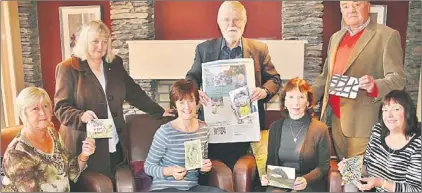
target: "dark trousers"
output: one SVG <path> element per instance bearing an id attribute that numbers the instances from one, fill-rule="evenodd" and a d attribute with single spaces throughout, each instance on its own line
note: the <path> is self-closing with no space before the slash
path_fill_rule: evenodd
<path id="1" fill-rule="evenodd" d="M 219 160 L 223 162 L 225 164 L 232 170 L 233 170 L 234 166 L 239 158 L 247 154 L 247 152 L 250 146 L 250 142 L 238 142 L 236 143 L 229 143 L 213 144 L 209 144 L 208 147 L 208 155 L 209 159 L 214 160 Z M 202 105 L 198 111 L 198 119 L 205 121 L 204 120 L 203 108 Z"/>
<path id="2" fill-rule="evenodd" d="M 219 160 L 221 161 L 232 170 L 233 170 L 234 167 L 236 163 L 242 156 L 246 155 L 250 145 L 250 142 L 239 142 L 235 143 L 229 143 L 213 144 L 209 144 L 208 151 L 209 156 L 208 157 L 212 160 Z"/>
<path id="3" fill-rule="evenodd" d="M 236 163 L 242 156 L 246 155 L 249 148 L 250 143 L 248 142 L 239 142 L 237 143 L 231 143 L 213 144 L 209 144 L 208 151 L 208 155 L 209 159 L 214 160 L 218 160 L 222 162 L 227 166 L 233 171 L 234 167 Z M 198 184 L 202 185 L 207 185 L 209 181 L 209 175 L 210 174 L 206 173 L 199 176 Z"/>
<path id="4" fill-rule="evenodd" d="M 158 190 L 154 190 L 150 192 L 225 192 L 225 191 L 220 189 L 220 188 L 209 186 L 198 185 L 198 186 L 193 187 L 188 190 L 181 190 L 174 188 L 169 188 Z"/>
<path id="5" fill-rule="evenodd" d="M 115 174 L 118 167 L 118 166 L 122 165 L 123 159 L 123 153 L 120 142 L 116 145 L 116 152 L 110 153 L 110 163 L 112 175 L 111 178 L 112 184 L 113 182 L 114 191 L 118 191 L 116 189 L 116 183 Z"/>

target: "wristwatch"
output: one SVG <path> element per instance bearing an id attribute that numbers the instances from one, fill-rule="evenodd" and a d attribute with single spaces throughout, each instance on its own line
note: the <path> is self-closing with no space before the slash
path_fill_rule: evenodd
<path id="1" fill-rule="evenodd" d="M 260 87 L 263 89 L 264 89 L 268 97 L 270 95 L 270 91 L 266 88 L 264 87 Z"/>

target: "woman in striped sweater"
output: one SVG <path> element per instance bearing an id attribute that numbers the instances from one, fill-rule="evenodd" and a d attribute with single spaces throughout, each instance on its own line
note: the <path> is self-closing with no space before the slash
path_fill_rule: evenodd
<path id="1" fill-rule="evenodd" d="M 195 117 L 196 113 L 196 108 L 199 101 L 199 95 L 197 87 L 193 82 L 182 79 L 174 83 L 171 89 L 170 96 L 170 106 L 177 109 L 178 118 L 161 126 L 156 132 L 145 163 L 145 173 L 153 177 L 151 191 L 164 192 L 195 191 L 193 192 L 221 192 L 223 191 L 216 187 L 204 186 L 198 184 L 198 176 L 200 172 L 205 173 L 210 171 L 212 166 L 211 162 L 208 158 L 208 128 L 206 124 Z M 201 168 L 188 170 L 185 167 L 187 160 L 185 160 L 185 143 L 191 141 L 198 141 L 201 145 L 201 149 L 203 160 L 203 164 Z M 192 156 L 187 159 L 195 158 Z"/>
<path id="2" fill-rule="evenodd" d="M 418 126 L 415 106 L 411 98 L 405 91 L 394 90 L 385 96 L 380 114 L 380 122 L 373 127 L 372 134 L 370 138 L 364 158 L 364 163 L 367 170 L 362 174 L 368 176 L 361 179 L 362 185 L 356 186 L 360 190 L 370 190 L 374 188 L 378 191 L 397 192 L 421 192 L 421 131 Z"/>

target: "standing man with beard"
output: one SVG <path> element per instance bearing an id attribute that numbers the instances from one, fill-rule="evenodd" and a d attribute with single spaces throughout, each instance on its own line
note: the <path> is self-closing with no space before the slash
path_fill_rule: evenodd
<path id="1" fill-rule="evenodd" d="M 194 81 L 200 89 L 202 82 L 202 63 L 225 59 L 252 58 L 254 62 L 256 88 L 251 91 L 253 100 L 258 102 L 260 125 L 261 130 L 265 130 L 265 120 L 264 103 L 271 99 L 279 90 L 281 81 L 280 76 L 272 64 L 271 59 L 268 53 L 268 48 L 266 44 L 253 40 L 242 37 L 247 20 L 245 7 L 240 2 L 236 1 L 224 1 L 221 5 L 218 11 L 217 22 L 223 36 L 217 39 L 209 40 L 200 44 L 196 48 L 194 62 L 191 68 L 187 73 L 186 78 Z M 229 167 L 232 171 L 237 161 L 243 156 L 246 155 L 250 144 L 249 142 L 238 142 L 234 143 L 209 144 L 209 158 L 213 160 L 220 160 Z M 210 100 L 206 94 L 200 90 L 200 103 L 203 105 L 208 105 Z M 203 112 L 199 112 L 200 119 L 203 119 Z"/>

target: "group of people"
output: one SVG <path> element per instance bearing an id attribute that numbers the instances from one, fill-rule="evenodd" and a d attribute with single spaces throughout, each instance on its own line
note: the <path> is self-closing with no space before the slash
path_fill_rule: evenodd
<path id="1" fill-rule="evenodd" d="M 151 191 L 174 191 L 217 192 L 224 191 L 216 187 L 206 186 L 198 182 L 198 176 L 211 170 L 213 160 L 219 160 L 234 172 L 237 161 L 248 153 L 249 142 L 234 143 L 208 144 L 208 126 L 203 120 L 202 108 L 197 113 L 197 106 L 210 105 L 210 98 L 200 89 L 202 84 L 202 63 L 223 59 L 252 58 L 254 63 L 256 86 L 251 93 L 252 100 L 257 101 L 261 130 L 265 130 L 264 103 L 278 93 L 281 86 L 280 76 L 271 61 L 266 44 L 242 37 L 247 20 L 246 11 L 242 4 L 236 1 L 224 1 L 218 11 L 217 22 L 223 37 L 198 44 L 196 48 L 194 62 L 186 77 L 173 84 L 170 94 L 171 109 L 164 109 L 154 102 L 128 74 L 124 68 L 122 58 L 112 53 L 110 29 L 100 21 L 89 21 L 82 29 L 71 58 L 65 60 L 56 67 L 56 89 L 54 97 L 54 107 L 47 93 L 41 88 L 29 87 L 22 90 L 16 101 L 16 108 L 24 128 L 8 146 L 2 164 L 5 175 L 3 182 L 3 191 L 70 191 L 69 179 L 75 182 L 84 170 L 96 171 L 109 177 L 114 182 L 115 169 L 127 162 L 125 155 L 128 147 L 125 140 L 126 131 L 123 110 L 124 101 L 156 118 L 167 116 L 178 116 L 174 120 L 162 125 L 155 134 L 145 165 L 145 172 L 153 178 Z M 299 77 L 288 81 L 281 91 L 281 118 L 270 126 L 269 133 L 267 165 L 291 167 L 295 169 L 296 176 L 293 191 L 326 191 L 332 139 L 338 160 L 364 154 L 364 171 L 361 185 L 345 184 L 345 190 L 367 190 L 409 192 L 421 192 L 421 131 L 417 124 L 415 105 L 407 93 L 402 90 L 404 86 L 403 53 L 401 49 L 399 32 L 388 27 L 376 23 L 369 18 L 370 3 L 365 1 L 341 1 L 340 6 L 345 27 L 331 37 L 326 60 L 321 74 L 312 85 Z M 344 98 L 329 94 L 328 90 L 333 74 L 359 77 L 359 91 L 356 99 Z M 93 119 L 113 119 L 112 138 L 106 139 L 89 139 L 86 134 L 86 124 Z M 200 142 L 204 160 L 201 169 L 188 170 L 185 167 L 184 143 L 196 140 Z M 321 120 L 315 117 L 313 110 L 315 104 L 323 95 Z M 58 133 L 51 122 L 53 112 L 62 124 Z M 260 182 L 264 186 L 268 185 L 267 176 L 263 175 Z M 267 191 L 289 191 L 268 186 Z"/>

